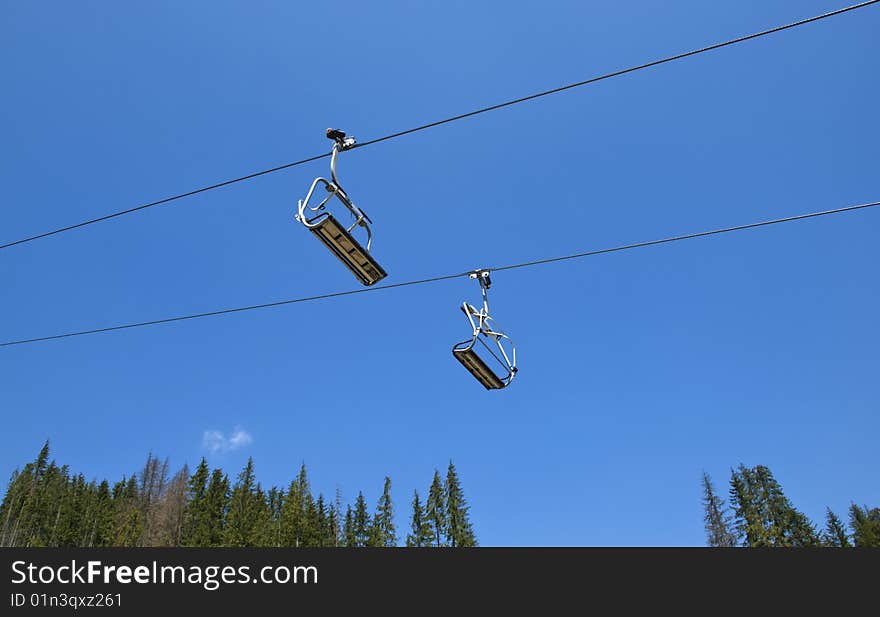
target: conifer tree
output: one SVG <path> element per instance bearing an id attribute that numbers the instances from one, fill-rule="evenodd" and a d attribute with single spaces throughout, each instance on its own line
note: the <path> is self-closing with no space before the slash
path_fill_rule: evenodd
<path id="1" fill-rule="evenodd" d="M 322 546 L 331 547 L 335 547 L 339 545 L 339 516 L 337 508 L 335 505 L 331 505 L 328 510 L 327 525 Z"/>
<path id="2" fill-rule="evenodd" d="M 447 515 L 444 486 L 440 478 L 439 472 L 435 470 L 433 479 L 428 494 L 426 505 L 426 516 L 433 529 L 435 546 L 440 547 L 444 538 L 446 537 L 447 521 Z"/>
<path id="3" fill-rule="evenodd" d="M 140 506 L 140 497 L 137 476 L 131 475 L 126 482 L 118 498 L 118 505 L 114 525 L 114 546 L 121 547 L 137 547 L 142 536 L 143 516 Z"/>
<path id="4" fill-rule="evenodd" d="M 53 547 L 67 547 L 84 546 L 85 540 L 82 530 L 90 513 L 89 485 L 81 473 L 71 478 L 67 476 L 66 469 L 64 474 L 57 474 L 52 482 L 53 486 L 47 486 L 47 492 L 50 496 L 48 525 L 41 539 L 42 545 Z"/>
<path id="5" fill-rule="evenodd" d="M 121 480 L 120 480 L 114 484 L 111 493 L 111 497 L 114 502 L 118 504 L 120 501 L 126 489 L 127 481 L 124 475 Z"/>
<path id="6" fill-rule="evenodd" d="M 63 491 L 68 480 L 68 470 L 66 466 L 59 468 L 53 460 L 49 461 L 49 442 L 46 441 L 32 465 L 29 475 L 30 482 L 21 511 L 19 525 L 19 545 L 31 547 L 50 546 L 52 529 L 62 506 Z"/>
<path id="7" fill-rule="evenodd" d="M 731 483 L 731 499 L 737 522 L 737 528 L 746 546 L 757 547 L 795 547 L 818 546 L 820 542 L 819 536 L 806 516 L 796 510 L 784 495 L 782 489 L 768 468 L 760 465 L 750 469 L 740 464 L 738 469 L 732 472 Z"/>
<path id="8" fill-rule="evenodd" d="M 13 532 L 17 527 L 19 516 L 24 500 L 24 487 L 29 484 L 27 474 L 27 466 L 24 473 L 20 473 L 17 469 L 13 471 L 0 507 L 0 547 L 10 547 L 15 546 L 15 540 Z"/>
<path id="9" fill-rule="evenodd" d="M 291 481 L 281 507 L 281 546 L 296 547 L 300 546 L 303 524 L 303 505 L 299 481 L 295 479 Z"/>
<path id="10" fill-rule="evenodd" d="M 96 535 L 97 529 L 101 515 L 101 505 L 99 499 L 100 490 L 98 485 L 94 479 L 86 484 L 83 497 L 83 513 L 80 518 L 78 526 L 73 530 L 74 534 L 74 544 L 71 546 L 91 548 L 95 546 Z"/>
<path id="11" fill-rule="evenodd" d="M 314 547 L 317 538 L 319 534 L 318 523 L 318 518 L 316 503 L 313 499 L 309 498 L 304 501 L 305 509 L 303 513 L 303 523 L 302 532 L 300 540 L 300 546 L 305 547 Z"/>
<path id="12" fill-rule="evenodd" d="M 14 518 L 9 522 L 6 546 L 27 546 L 30 538 L 30 513 L 33 508 L 33 502 L 39 480 L 34 463 L 28 463 L 17 478 L 17 498 L 14 503 L 14 509 L 10 511 Z"/>
<path id="13" fill-rule="evenodd" d="M 209 547 L 224 546 L 223 541 L 226 521 L 230 503 L 230 485 L 228 477 L 219 469 L 213 469 L 205 496 L 204 523 L 199 529 L 199 543 L 195 546 L 205 546 Z"/>
<path id="14" fill-rule="evenodd" d="M 312 545 L 315 534 L 314 527 L 317 513 L 311 492 L 305 464 L 302 464 L 297 478 L 291 482 L 287 492 L 287 496 L 282 506 L 281 521 L 281 529 L 282 545 L 295 547 Z"/>
<path id="15" fill-rule="evenodd" d="M 250 546 L 268 547 L 272 545 L 272 535 L 271 514 L 268 497 L 266 493 L 259 482 L 258 482 L 252 495 L 251 506 L 253 513 L 253 526 L 250 538 Z"/>
<path id="16" fill-rule="evenodd" d="M 20 474 L 14 474 L 7 495 L 4 499 L 3 512 L 3 524 L 2 545 L 7 546 L 30 546 L 40 544 L 35 541 L 35 532 L 39 527 L 40 518 L 45 514 L 41 511 L 39 496 L 44 483 L 43 478 L 49 463 L 49 443 L 47 440 L 41 449 L 36 459 L 26 465 Z"/>
<path id="17" fill-rule="evenodd" d="M 367 546 L 370 538 L 370 518 L 367 509 L 366 500 L 360 491 L 357 498 L 353 515 L 354 547 L 361 547 Z"/>
<path id="18" fill-rule="evenodd" d="M 95 524 L 92 535 L 92 541 L 90 546 L 101 547 L 105 547 L 112 546 L 112 533 L 114 513 L 114 505 L 108 481 L 103 479 L 97 490 L 96 503 L 97 510 Z"/>
<path id="19" fill-rule="evenodd" d="M 25 509 L 26 514 L 24 530 L 26 532 L 27 546 L 36 547 L 57 546 L 56 535 L 62 513 L 71 508 L 73 496 L 69 490 L 70 478 L 67 466 L 58 467 L 53 459 L 46 464 L 38 459 L 35 467 L 40 470 L 39 476 L 36 478 Z M 40 458 L 49 453 L 44 445 Z M 76 517 L 76 513 L 71 513 L 70 518 Z"/>
<path id="20" fill-rule="evenodd" d="M 702 482 L 703 488 L 704 521 L 707 538 L 707 545 L 713 547 L 732 547 L 737 545 L 736 535 L 732 532 L 730 517 L 723 499 L 715 491 L 711 479 L 707 473 L 703 472 Z"/>
<path id="21" fill-rule="evenodd" d="M 823 535 L 823 545 L 830 547 L 844 548 L 851 546 L 845 527 L 839 518 L 830 508 L 826 508 L 826 524 L 825 531 Z"/>
<path id="22" fill-rule="evenodd" d="M 869 509 L 867 506 L 861 507 L 852 503 L 850 510 L 850 523 L 853 533 L 853 542 L 856 547 L 863 547 L 880 548 L 880 508 Z"/>
<path id="23" fill-rule="evenodd" d="M 353 513 L 350 504 L 346 509 L 346 513 L 344 521 L 343 531 L 344 539 L 344 546 L 351 548 L 357 546 L 357 536 L 355 526 Z"/>
<path id="24" fill-rule="evenodd" d="M 390 492 L 391 488 L 391 478 L 386 475 L 384 483 L 383 492 L 379 500 L 373 524 L 374 532 L 374 541 L 372 545 L 383 547 L 392 547 L 397 545 L 397 540 L 396 529 L 393 520 L 393 506 Z"/>
<path id="25" fill-rule="evenodd" d="M 38 479 L 41 477 L 48 466 L 49 462 L 50 446 L 49 440 L 46 440 L 43 445 L 34 463 L 34 477 Z"/>
<path id="26" fill-rule="evenodd" d="M 253 546 L 257 544 L 257 525 L 260 512 L 257 499 L 253 460 L 249 458 L 245 466 L 239 475 L 232 491 L 224 533 L 224 542 L 225 546 L 240 547 Z"/>
<path id="27" fill-rule="evenodd" d="M 430 547 L 434 542 L 434 535 L 433 528 L 426 515 L 424 506 L 422 504 L 417 490 L 415 490 L 412 505 L 411 532 L 407 535 L 406 542 L 406 547 Z"/>
<path id="28" fill-rule="evenodd" d="M 189 480 L 188 487 L 188 504 L 186 510 L 182 543 L 184 546 L 199 547 L 210 546 L 208 535 L 209 520 L 207 498 L 208 484 L 210 473 L 206 460 L 203 456 Z"/>
<path id="29" fill-rule="evenodd" d="M 318 500 L 312 499 L 310 494 L 306 504 L 306 528 L 303 545 L 307 547 L 320 547 L 324 530 L 326 514 L 324 504 L 323 495 L 319 493 Z"/>
<path id="30" fill-rule="evenodd" d="M 281 511 L 284 498 L 284 490 L 273 486 L 267 495 L 268 507 L 270 515 L 269 534 L 267 541 L 267 546 L 277 547 L 281 546 Z"/>
<path id="31" fill-rule="evenodd" d="M 448 467 L 444 490 L 446 498 L 446 523 L 447 545 L 451 547 L 476 547 L 476 540 L 469 517 L 469 511 L 454 464 L 450 461 Z"/>

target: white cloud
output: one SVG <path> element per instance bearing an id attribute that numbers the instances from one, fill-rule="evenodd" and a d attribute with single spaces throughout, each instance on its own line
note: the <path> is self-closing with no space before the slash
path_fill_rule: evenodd
<path id="1" fill-rule="evenodd" d="M 203 447 L 213 454 L 217 454 L 229 452 L 245 447 L 253 442 L 253 436 L 241 427 L 236 427 L 227 437 L 222 431 L 216 430 L 206 430 L 203 434 Z"/>
<path id="2" fill-rule="evenodd" d="M 236 428 L 230 436 L 229 439 L 229 443 L 230 449 L 234 450 L 251 444 L 253 440 L 252 436 L 244 430 L 240 428 Z"/>

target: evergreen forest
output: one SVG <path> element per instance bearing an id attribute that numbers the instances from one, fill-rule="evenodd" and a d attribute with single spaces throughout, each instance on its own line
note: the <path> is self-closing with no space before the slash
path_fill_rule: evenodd
<path id="1" fill-rule="evenodd" d="M 702 479 L 704 517 L 707 545 L 715 547 L 745 546 L 750 547 L 880 547 L 880 509 L 851 503 L 847 522 L 829 508 L 826 508 L 824 526 L 820 528 L 795 507 L 785 495 L 781 486 L 768 467 L 759 465 L 751 468 L 741 465 L 731 471 L 728 500 L 724 499 L 717 491 L 709 475 L 704 473 Z"/>
<path id="2" fill-rule="evenodd" d="M 13 473 L 0 507 L 0 547 L 391 547 L 403 544 L 408 547 L 470 547 L 478 545 L 455 464 L 450 461 L 444 477 L 436 469 L 424 498 L 416 491 L 412 497 L 410 522 L 406 529 L 398 532 L 389 476 L 385 477 L 382 493 L 373 510 L 360 491 L 352 504 L 343 505 L 339 491 L 330 499 L 319 493 L 316 498 L 311 490 L 305 464 L 287 486 L 265 489 L 256 478 L 251 458 L 233 481 L 220 469 L 210 469 L 204 457 L 193 471 L 186 466 L 172 473 L 167 462 L 149 454 L 142 469 L 111 484 L 108 480 L 90 480 L 51 460 L 48 441 L 33 461 Z"/>
<path id="3" fill-rule="evenodd" d="M 312 492 L 305 464 L 287 486 L 265 489 L 257 479 L 252 458 L 232 481 L 221 469 L 211 469 L 203 457 L 192 472 L 186 465 L 172 473 L 169 462 L 148 454 L 142 469 L 115 482 L 90 480 L 51 459 L 48 441 L 34 460 L 12 474 L 0 507 L 0 547 L 398 547 L 474 547 L 478 544 L 456 466 L 450 461 L 444 475 L 436 469 L 425 493 L 414 492 L 407 505 L 408 521 L 401 530 L 395 518 L 391 477 L 384 477 L 382 492 L 374 508 L 370 508 L 362 492 L 344 506 L 339 491 L 330 499 Z M 828 508 L 821 527 L 797 510 L 767 466 L 740 467 L 732 469 L 726 499 L 716 488 L 708 473 L 702 476 L 701 488 L 706 545 L 713 547 L 880 547 L 880 508 L 852 503 L 843 518 Z"/>

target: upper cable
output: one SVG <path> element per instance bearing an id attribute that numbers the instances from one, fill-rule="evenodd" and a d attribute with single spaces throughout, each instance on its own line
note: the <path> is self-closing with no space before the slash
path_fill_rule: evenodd
<path id="1" fill-rule="evenodd" d="M 878 3 L 880 0 L 870 0 L 815 16 L 711 45 L 605 74 L 496 104 L 386 135 L 351 146 L 352 149 L 361 148 L 492 111 L 598 82 L 722 48 L 826 19 Z M 248 180 L 298 166 L 330 156 L 330 153 L 323 153 L 189 191 L 102 216 L 27 237 L 0 245 L 0 249 L 5 249 L 119 217 Z"/>

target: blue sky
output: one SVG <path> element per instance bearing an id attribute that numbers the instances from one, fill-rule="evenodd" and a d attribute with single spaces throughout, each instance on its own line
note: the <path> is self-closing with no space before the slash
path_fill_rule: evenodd
<path id="1" fill-rule="evenodd" d="M 492 311 L 517 342 L 521 372 L 509 390 L 486 393 L 453 358 L 449 348 L 468 335 L 458 304 L 479 299 L 477 286 L 466 279 L 227 316 L 0 350 L 1 476 L 4 480 L 49 438 L 57 458 L 89 476 L 117 478 L 138 468 L 149 451 L 192 466 L 202 455 L 234 475 L 250 455 L 264 484 L 286 483 L 304 460 L 317 490 L 352 501 L 359 489 L 375 504 L 385 474 L 392 475 L 398 527 L 405 527 L 413 488 L 426 489 L 434 468 L 456 461 L 483 545 L 702 545 L 699 481 L 703 469 L 724 485 L 730 466 L 768 464 L 798 507 L 819 520 L 827 504 L 842 513 L 852 500 L 877 505 L 878 345 L 880 212 L 863 212 L 494 275 Z M 838 8 L 844 3 L 823 1 L 693 2 L 428 3 L 155 2 L 140 6 L 107 2 L 4 3 L 0 60 L 4 83 L 0 106 L 2 189 L 0 243 L 325 151 L 324 128 L 340 127 L 364 141 L 429 121 Z M 877 200 L 879 8 L 871 7 L 823 22 L 344 154 L 339 179 L 375 222 L 374 254 L 395 282 Z M 328 163 L 321 161 L 1 252 L 0 339 L 9 340 L 356 288 L 358 282 L 292 218 L 296 202 Z"/>

